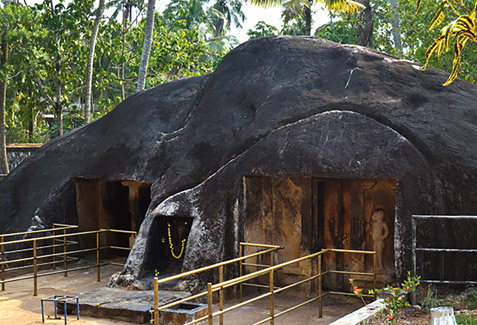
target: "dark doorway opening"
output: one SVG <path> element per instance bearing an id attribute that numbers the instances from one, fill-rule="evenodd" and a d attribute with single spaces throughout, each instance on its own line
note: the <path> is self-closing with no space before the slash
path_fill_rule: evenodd
<path id="1" fill-rule="evenodd" d="M 396 179 L 328 179 L 295 177 L 283 178 L 261 177 L 244 177 L 245 224 L 244 241 L 281 245 L 285 247 L 279 254 L 279 263 L 300 257 L 318 251 L 323 248 L 336 248 L 366 250 L 380 249 L 381 266 L 378 270 L 378 282 L 389 283 L 394 278 L 394 223 L 396 199 Z M 362 272 L 372 272 L 373 264 L 372 257 L 355 254 L 337 254 L 329 253 L 324 260 L 324 268 L 332 270 L 344 270 Z M 301 277 L 306 277 L 315 271 L 316 265 L 309 262 L 284 269 L 279 279 L 283 286 Z M 344 275 L 330 274 L 325 277 L 324 285 L 330 289 L 349 290 L 348 277 Z M 363 278 L 359 281 L 367 282 L 368 278 Z"/>
<path id="2" fill-rule="evenodd" d="M 78 223 L 80 231 L 85 231 L 101 229 L 110 229 L 131 230 L 138 231 L 147 211 L 150 201 L 150 190 L 151 184 L 141 182 L 124 180 L 120 181 L 108 181 L 93 179 L 76 178 L 76 201 L 78 216 Z M 132 237 L 124 234 L 109 233 L 100 235 L 101 246 L 112 246 L 130 247 L 132 244 Z M 91 247 L 95 245 L 95 238 L 91 237 L 81 237 L 81 243 L 83 247 Z"/>
<path id="3" fill-rule="evenodd" d="M 191 217 L 166 217 L 160 216 L 154 218 L 149 239 L 149 244 L 146 250 L 146 273 L 153 271 L 160 277 L 166 277 L 181 272 L 183 260 L 186 253 L 189 234 L 193 220 Z"/>

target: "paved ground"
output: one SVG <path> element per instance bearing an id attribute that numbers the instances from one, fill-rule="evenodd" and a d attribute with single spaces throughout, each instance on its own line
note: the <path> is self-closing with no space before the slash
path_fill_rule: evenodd
<path id="1" fill-rule="evenodd" d="M 33 280 L 31 279 L 8 283 L 7 282 L 5 291 L 0 291 L 0 324 L 16 325 L 41 324 L 41 311 L 40 298 L 50 296 L 55 294 L 66 295 L 77 295 L 88 292 L 97 288 L 105 286 L 111 274 L 120 270 L 119 266 L 104 266 L 101 270 L 101 282 L 96 282 L 96 274 L 94 268 L 86 271 L 71 272 L 66 278 L 61 274 L 38 278 L 38 294 L 35 298 L 33 295 Z M 68 324 L 129 324 L 125 322 L 113 321 L 88 317 L 80 317 L 80 320 L 76 320 L 76 316 L 68 315 Z M 45 302 L 45 318 L 49 315 L 54 316 L 53 303 Z M 46 324 L 64 324 L 64 320 L 50 320 L 46 319 Z"/>
<path id="2" fill-rule="evenodd" d="M 38 296 L 33 297 L 33 280 L 31 279 L 6 284 L 6 291 L 0 292 L 0 324 L 16 325 L 33 324 L 41 324 L 41 313 L 40 298 L 56 294 L 73 295 L 79 295 L 105 286 L 111 274 L 120 270 L 118 266 L 104 266 L 101 272 L 101 282 L 96 282 L 96 275 L 95 270 L 71 272 L 65 279 L 62 274 L 39 278 L 38 285 Z M 328 324 L 350 312 L 361 307 L 362 303 L 356 298 L 329 296 L 323 299 L 323 318 L 318 318 L 318 308 L 317 303 L 307 305 L 276 319 L 275 324 L 299 325 L 308 324 Z M 224 318 L 225 324 L 250 324 L 267 317 L 268 313 L 269 299 L 264 299 L 258 302 L 227 313 Z M 275 297 L 275 313 L 307 299 L 304 294 L 289 294 L 281 293 Z M 126 322 L 81 316 L 79 321 L 74 315 L 68 315 L 68 324 L 131 324 Z M 53 303 L 45 303 L 46 315 L 54 316 Z M 47 319 L 45 324 L 64 324 L 64 320 L 57 320 Z M 226 307 L 233 303 L 238 301 L 227 302 Z"/>
<path id="3" fill-rule="evenodd" d="M 317 302 L 306 305 L 275 319 L 275 325 L 296 325 L 319 324 L 329 324 L 349 313 L 363 307 L 363 303 L 358 299 L 352 297 L 334 296 L 327 296 L 323 298 L 323 318 L 318 318 L 318 306 Z M 243 307 L 229 313 L 225 314 L 224 321 L 225 324 L 251 324 L 260 320 L 264 319 L 269 316 L 269 300 L 266 298 L 252 305 Z M 309 299 L 302 295 L 286 295 L 284 293 L 277 295 L 274 299 L 274 303 L 275 313 L 282 311 Z M 226 308 L 231 304 L 226 304 Z"/>

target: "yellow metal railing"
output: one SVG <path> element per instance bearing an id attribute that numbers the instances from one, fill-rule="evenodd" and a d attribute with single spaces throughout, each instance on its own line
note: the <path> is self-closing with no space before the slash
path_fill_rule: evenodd
<path id="1" fill-rule="evenodd" d="M 276 245 L 270 245 L 247 243 L 240 243 L 240 257 L 190 271 L 162 279 L 154 278 L 154 309 L 151 310 L 151 323 L 158 325 L 159 323 L 159 312 L 162 310 L 208 295 L 208 290 L 162 306 L 158 306 L 158 289 L 160 284 L 179 279 L 192 275 L 215 269 L 218 269 L 218 275 L 219 283 L 224 282 L 224 266 L 239 262 L 241 273 L 244 264 L 243 261 L 252 258 L 262 256 L 267 254 L 271 255 L 270 261 L 273 263 L 273 254 L 284 247 Z M 243 255 L 245 246 L 258 248 L 264 250 L 253 253 L 247 255 Z M 224 294 L 223 290 L 219 290 L 219 308 L 223 310 Z M 223 322 L 223 318 L 221 316 L 219 321 Z"/>
<path id="2" fill-rule="evenodd" d="M 132 235 L 136 240 L 137 232 L 133 231 L 110 229 L 102 229 L 91 231 L 67 233 L 68 229 L 77 229 L 79 226 L 72 225 L 54 224 L 52 229 L 48 229 L 29 232 L 0 235 L 0 270 L 2 290 L 5 291 L 5 283 L 29 279 L 33 279 L 33 295 L 37 296 L 37 278 L 39 277 L 63 273 L 66 278 L 69 272 L 93 268 L 97 268 L 97 281 L 100 281 L 101 266 L 110 265 L 123 265 L 116 263 L 101 263 L 100 258 L 100 251 L 106 249 L 113 249 L 130 250 L 130 247 L 110 246 L 100 246 L 100 235 L 104 233 L 120 233 Z M 68 261 L 79 259 L 71 255 L 76 254 L 87 253 L 88 252 L 96 252 L 96 264 L 68 269 Z M 79 243 L 79 236 L 91 236 L 96 234 L 96 243 L 95 247 L 83 249 L 72 250 L 68 250 L 69 246 Z M 8 279 L 4 278 L 7 272 L 15 271 L 32 268 L 32 272 L 25 275 L 15 277 Z M 5 241 L 5 238 L 34 234 L 40 235 L 45 233 L 53 233 L 53 235 L 24 239 Z M 63 264 L 63 270 L 39 273 L 38 268 L 44 266 L 52 265 L 55 270 L 57 264 Z M 7 254 L 19 254 L 28 256 L 14 259 L 6 259 Z M 24 249 L 16 249 L 8 251 L 4 248 L 11 246 L 16 247 L 20 245 L 31 246 Z M 52 245 L 39 246 L 38 244 L 47 241 L 52 241 Z M 5 268 L 8 266 L 20 263 L 27 265 Z M 51 253 L 39 253 L 51 248 Z M 78 239 L 77 241 L 69 240 L 74 237 Z M 62 234 L 56 235 L 61 230 Z M 60 247 L 59 252 L 55 249 Z M 43 260 L 47 262 L 38 263 Z"/>
<path id="3" fill-rule="evenodd" d="M 65 224 L 54 223 L 52 228 L 32 231 L 22 232 L 13 233 L 1 234 L 0 237 L 2 242 L 4 242 L 6 238 L 7 239 L 12 237 L 25 236 L 25 235 L 30 236 L 36 234 L 50 233 L 54 233 L 56 231 L 71 229 L 77 229 L 78 227 L 77 225 L 73 225 Z"/>
<path id="4" fill-rule="evenodd" d="M 68 230 L 74 230 L 79 227 L 76 225 L 54 223 L 52 228 L 25 232 L 21 232 L 4 234 L 0 234 L 0 280 L 2 291 L 5 291 L 5 282 L 5 273 L 8 271 L 12 271 L 34 267 L 31 265 L 5 269 L 8 264 L 15 263 L 15 260 L 8 260 L 7 257 L 11 254 L 22 254 L 28 252 L 32 252 L 33 255 L 34 248 L 18 249 L 8 251 L 4 248 L 15 241 L 15 237 L 30 236 L 37 236 L 41 237 L 42 235 L 50 233 L 54 235 L 60 231 L 66 234 Z M 54 239 L 52 245 L 36 247 L 36 251 L 51 248 L 54 254 L 57 247 L 64 247 L 65 243 L 57 244 Z M 61 262 L 57 262 L 53 258 L 53 267 L 56 268 L 56 264 Z M 77 242 L 68 241 L 65 245 L 71 245 Z M 42 266 L 42 264 L 36 266 Z"/>
<path id="5" fill-rule="evenodd" d="M 154 308 L 154 324 L 159 324 L 159 311 L 190 300 L 207 295 L 208 307 L 206 315 L 185 324 L 190 325 L 205 321 L 210 325 L 212 324 L 215 317 L 219 317 L 219 324 L 223 325 L 223 315 L 228 312 L 265 298 L 269 297 L 270 301 L 269 316 L 253 324 L 258 325 L 268 322 L 274 325 L 274 319 L 303 306 L 318 300 L 319 313 L 319 317 L 322 318 L 322 298 L 328 294 L 341 295 L 353 295 L 352 293 L 331 291 L 323 294 L 322 289 L 322 277 L 328 274 L 339 274 L 356 275 L 373 277 L 373 287 L 376 288 L 376 253 L 373 251 L 368 251 L 337 249 L 324 249 L 319 252 L 312 254 L 273 266 L 245 275 L 225 281 L 220 281 L 216 284 L 208 283 L 206 292 L 164 306 L 158 307 L 158 286 L 159 280 L 155 277 L 154 282 L 155 301 Z M 352 271 L 330 270 L 322 272 L 322 256 L 330 252 L 339 253 L 373 255 L 373 273 Z M 242 296 L 240 303 L 236 304 L 225 309 L 223 307 L 223 290 L 233 286 L 243 284 L 247 281 L 257 278 L 268 274 L 269 281 L 268 292 L 244 301 Z M 274 295 L 297 286 L 316 279 L 318 280 L 318 295 L 306 301 L 275 314 L 274 305 Z M 296 282 L 281 288 L 275 288 L 275 272 L 290 265 L 315 258 L 317 259 L 317 273 L 305 279 Z M 213 306 L 213 296 L 214 292 L 219 292 L 219 310 L 214 313 Z M 367 295 L 363 294 L 364 297 L 374 297 L 371 295 Z M 182 275 L 176 275 L 175 279 L 182 277 Z M 187 272 L 193 274 L 195 271 Z"/>
<path id="6" fill-rule="evenodd" d="M 275 258 L 278 252 L 275 250 L 270 253 L 270 265 L 263 264 L 259 263 L 248 263 L 243 260 L 240 260 L 239 276 L 243 276 L 244 272 L 244 267 L 255 267 L 259 269 L 262 268 L 267 268 L 274 265 Z M 239 257 L 243 257 L 245 253 L 245 250 L 247 247 L 252 248 L 273 248 L 277 246 L 273 245 L 263 244 L 249 243 L 241 242 L 240 244 Z M 240 296 L 240 302 L 243 302 L 243 286 L 249 286 L 256 287 L 267 288 L 268 286 L 260 284 L 255 284 L 243 282 L 239 284 Z M 258 259 L 263 256 L 263 254 L 256 257 Z"/>

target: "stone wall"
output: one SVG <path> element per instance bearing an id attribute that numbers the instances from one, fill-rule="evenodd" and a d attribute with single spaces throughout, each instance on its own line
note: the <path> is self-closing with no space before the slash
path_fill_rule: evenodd
<path id="1" fill-rule="evenodd" d="M 13 170 L 15 168 L 26 158 L 30 156 L 32 152 L 28 150 L 29 151 L 8 151 L 7 154 L 7 158 L 8 162 L 9 170 Z"/>
<path id="2" fill-rule="evenodd" d="M 10 171 L 17 167 L 25 158 L 29 157 L 32 153 L 40 148 L 42 144 L 32 143 L 34 144 L 12 144 L 7 146 L 7 157 L 9 169 Z"/>

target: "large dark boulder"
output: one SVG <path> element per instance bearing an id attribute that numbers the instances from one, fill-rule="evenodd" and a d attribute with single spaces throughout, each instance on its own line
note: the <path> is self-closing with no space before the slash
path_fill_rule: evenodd
<path id="1" fill-rule="evenodd" d="M 411 214 L 477 214 L 477 87 L 460 79 L 446 87 L 441 86 L 449 75 L 437 70 L 419 71 L 413 64 L 363 47 L 337 44 L 317 38 L 303 37 L 272 37 L 247 42 L 229 53 L 215 71 L 209 75 L 167 83 L 131 96 L 105 117 L 50 142 L 25 161 L 0 183 L 0 232 L 25 230 L 34 223 L 77 222 L 74 177 L 110 180 L 134 180 L 152 183 L 151 193 L 152 201 L 123 274 L 135 277 L 143 275 L 147 268 L 146 262 L 155 217 L 164 216 L 188 216 L 194 218 L 188 241 L 184 267 L 191 268 L 236 256 L 238 242 L 243 239 L 243 176 L 288 177 L 292 176 L 343 179 L 395 178 L 397 182 L 394 234 L 395 264 L 398 277 L 411 268 L 410 245 Z"/>

